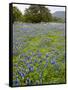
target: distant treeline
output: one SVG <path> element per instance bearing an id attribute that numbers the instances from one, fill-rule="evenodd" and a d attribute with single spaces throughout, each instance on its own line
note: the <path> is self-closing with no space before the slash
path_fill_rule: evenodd
<path id="1" fill-rule="evenodd" d="M 13 23 L 17 21 L 26 22 L 30 23 L 34 23 L 47 22 L 64 22 L 61 18 L 53 17 L 51 13 L 50 14 L 50 10 L 46 7 L 39 5 L 30 5 L 29 8 L 25 9 L 24 14 L 22 14 L 20 10 L 16 7 L 14 5 L 13 10 Z"/>

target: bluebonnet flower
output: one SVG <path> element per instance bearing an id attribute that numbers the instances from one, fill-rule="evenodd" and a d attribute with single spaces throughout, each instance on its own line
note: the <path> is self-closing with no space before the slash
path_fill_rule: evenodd
<path id="1" fill-rule="evenodd" d="M 29 56 L 26 57 L 28 60 L 32 58 Z"/>
<path id="2" fill-rule="evenodd" d="M 55 60 L 51 60 L 51 64 L 56 64 L 56 61 Z"/>
<path id="3" fill-rule="evenodd" d="M 46 58 L 50 56 L 49 55 L 47 52 L 46 57 Z"/>
<path id="4" fill-rule="evenodd" d="M 29 62 L 28 64 L 27 62 L 26 65 L 29 69 L 30 65 Z"/>
<path id="5" fill-rule="evenodd" d="M 23 30 L 30 30 L 30 28 L 20 28 Z"/>
<path id="6" fill-rule="evenodd" d="M 34 69 L 32 65 L 31 67 L 29 67 L 30 72 L 31 71 L 34 71 Z"/>
<path id="7" fill-rule="evenodd" d="M 36 53 L 32 52 L 32 56 L 35 56 L 35 54 Z"/>
<path id="8" fill-rule="evenodd" d="M 19 62 L 23 62 L 26 63 L 26 62 L 25 58 L 24 60 L 20 60 Z"/>
<path id="9" fill-rule="evenodd" d="M 19 79 L 17 77 L 16 80 L 13 80 L 13 85 L 15 86 L 19 86 Z"/>
<path id="10" fill-rule="evenodd" d="M 25 74 L 19 71 L 18 70 L 18 74 L 23 78 L 25 77 Z"/>
<path id="11" fill-rule="evenodd" d="M 32 56 L 30 56 L 30 59 L 32 59 Z"/>
<path id="12" fill-rule="evenodd" d="M 19 84 L 17 80 L 13 80 L 13 84 L 14 86 L 18 86 Z"/>
<path id="13" fill-rule="evenodd" d="M 27 56 L 26 58 L 25 56 L 25 60 L 28 60 Z"/>
<path id="14" fill-rule="evenodd" d="M 32 64 L 32 60 L 31 62 L 28 63 L 31 64 Z"/>
<path id="15" fill-rule="evenodd" d="M 41 57 L 43 55 L 40 53 L 39 52 L 38 57 Z"/>
<path id="16" fill-rule="evenodd" d="M 18 57 L 21 58 L 25 56 L 25 54 L 22 54 Z"/>
<path id="17" fill-rule="evenodd" d="M 34 62 L 37 63 L 37 60 L 35 58 Z"/>

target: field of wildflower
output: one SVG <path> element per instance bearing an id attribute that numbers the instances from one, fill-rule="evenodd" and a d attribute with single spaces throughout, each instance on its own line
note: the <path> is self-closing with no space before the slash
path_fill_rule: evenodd
<path id="1" fill-rule="evenodd" d="M 34 24 L 28 23 L 14 23 L 13 26 L 13 86 L 22 86 L 35 85 L 50 84 L 54 84 L 65 83 L 65 24 L 63 23 L 45 23 L 47 24 L 43 23 Z"/>

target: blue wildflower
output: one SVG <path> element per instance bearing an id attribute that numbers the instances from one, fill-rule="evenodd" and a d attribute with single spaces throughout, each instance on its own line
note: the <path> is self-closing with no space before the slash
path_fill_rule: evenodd
<path id="1" fill-rule="evenodd" d="M 44 66 L 46 69 L 47 65 L 47 64 L 45 64 Z"/>
<path id="2" fill-rule="evenodd" d="M 16 80 L 13 80 L 13 85 L 15 86 L 19 86 L 19 79 L 17 77 Z"/>
<path id="3" fill-rule="evenodd" d="M 32 64 L 32 60 L 31 62 L 28 63 L 31 64 Z"/>
<path id="4" fill-rule="evenodd" d="M 37 60 L 34 60 L 35 63 L 37 63 Z"/>
<path id="5" fill-rule="evenodd" d="M 51 59 L 51 64 L 56 64 L 56 61 L 52 60 Z"/>
<path id="6" fill-rule="evenodd" d="M 22 62 L 26 63 L 26 62 L 25 58 L 24 60 L 19 60 Z"/>
<path id="7" fill-rule="evenodd" d="M 31 67 L 29 67 L 30 72 L 31 71 L 34 71 L 34 69 L 32 65 Z"/>
<path id="8" fill-rule="evenodd" d="M 29 56 L 26 57 L 28 60 L 32 58 Z"/>
<path id="9" fill-rule="evenodd" d="M 19 57 L 21 58 L 25 56 L 25 54 L 21 54 Z"/>
<path id="10" fill-rule="evenodd" d="M 49 57 L 49 54 L 46 54 L 46 58 Z"/>
<path id="11" fill-rule="evenodd" d="M 25 60 L 28 60 L 27 56 L 26 58 L 25 56 Z"/>
<path id="12" fill-rule="evenodd" d="M 40 53 L 39 52 L 38 57 L 41 57 L 43 55 Z"/>
<path id="13" fill-rule="evenodd" d="M 18 74 L 23 78 L 25 77 L 25 74 L 19 71 L 18 70 Z"/>
<path id="14" fill-rule="evenodd" d="M 30 30 L 30 28 L 20 28 L 23 30 Z"/>
<path id="15" fill-rule="evenodd" d="M 28 64 L 27 62 L 26 65 L 29 69 L 30 65 L 29 62 Z"/>

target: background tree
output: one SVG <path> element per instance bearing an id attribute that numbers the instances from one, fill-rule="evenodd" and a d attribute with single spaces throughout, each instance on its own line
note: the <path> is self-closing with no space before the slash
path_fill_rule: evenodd
<path id="1" fill-rule="evenodd" d="M 16 21 L 22 21 L 23 20 L 23 16 L 21 12 L 17 7 L 13 7 L 13 22 Z"/>
<path id="2" fill-rule="evenodd" d="M 36 22 L 34 23 L 43 22 L 50 22 L 52 20 L 52 16 L 49 9 L 43 6 L 39 5 L 30 5 L 30 7 L 29 8 L 25 10 L 24 17 L 25 15 L 25 21 L 28 22 Z"/>

